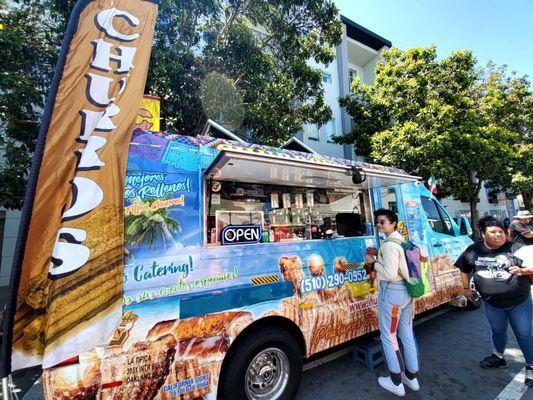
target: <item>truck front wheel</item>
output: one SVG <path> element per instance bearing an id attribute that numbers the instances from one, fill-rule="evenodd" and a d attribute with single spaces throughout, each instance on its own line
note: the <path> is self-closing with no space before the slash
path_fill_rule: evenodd
<path id="1" fill-rule="evenodd" d="M 282 400 L 294 398 L 300 382 L 302 370 L 302 356 L 299 344 L 289 332 L 283 328 L 270 326 L 250 332 L 228 355 L 229 359 L 225 361 L 224 376 L 223 399 L 228 400 L 257 399 Z"/>

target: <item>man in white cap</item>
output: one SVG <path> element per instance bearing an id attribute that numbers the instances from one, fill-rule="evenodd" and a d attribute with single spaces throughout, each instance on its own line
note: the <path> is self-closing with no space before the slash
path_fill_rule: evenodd
<path id="1" fill-rule="evenodd" d="M 529 224 L 531 223 L 533 216 L 529 211 L 525 210 L 521 210 L 512 218 L 514 219 L 509 226 L 511 241 L 516 244 L 517 248 L 526 245 L 533 245 L 533 230 L 529 229 Z"/>

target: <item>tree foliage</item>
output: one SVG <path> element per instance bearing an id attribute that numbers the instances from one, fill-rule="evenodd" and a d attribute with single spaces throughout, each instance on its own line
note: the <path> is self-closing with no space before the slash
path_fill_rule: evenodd
<path id="1" fill-rule="evenodd" d="M 228 125 L 237 132 L 251 132 L 253 141 L 268 144 L 281 144 L 308 123 L 324 124 L 331 118 L 331 112 L 324 99 L 320 71 L 309 66 L 308 59 L 328 65 L 334 58 L 334 46 L 341 40 L 341 25 L 336 8 L 332 0 L 282 0 L 275 2 L 263 0 L 164 0 L 160 2 L 148 75 L 146 92 L 161 97 L 162 127 L 171 132 L 193 135 L 200 133 L 207 118 L 230 117 L 217 122 Z M 0 22 L 4 27 L 0 32 L 0 64 L 2 73 L 0 83 L 0 155 L 4 154 L 0 172 L 0 205 L 10 208 L 20 208 L 38 129 L 40 115 L 43 110 L 60 44 L 75 0 L 30 0 L 9 2 L 0 0 Z M 216 91 L 205 89 L 226 87 L 232 98 L 213 108 Z M 213 81 L 218 76 L 221 82 Z"/>
<path id="2" fill-rule="evenodd" d="M 325 123 L 331 118 L 331 111 L 325 103 L 321 81 L 321 72 L 308 66 L 309 58 L 326 65 L 335 59 L 333 47 L 341 40 L 341 25 L 333 2 L 326 0 L 287 0 L 275 2 L 260 0 L 220 1 L 189 1 L 171 0 L 161 3 L 147 86 L 150 92 L 162 97 L 162 110 L 167 130 L 188 134 L 198 134 L 209 116 L 203 106 L 201 85 L 206 76 L 222 78 L 221 85 L 227 85 L 226 79 L 231 81 L 243 102 L 235 105 L 239 110 L 226 110 L 225 115 L 242 114 L 242 120 L 234 129 L 239 131 L 250 130 L 254 141 L 269 144 L 280 144 L 299 131 L 304 123 Z M 223 120 L 219 123 L 235 122 Z"/>
<path id="3" fill-rule="evenodd" d="M 47 7 L 41 0 L 27 0 L 23 2 L 0 2 L 0 71 L 0 183 L 0 205 L 13 209 L 20 208 L 25 189 L 31 158 L 37 136 L 39 121 L 49 89 L 57 55 L 58 37 L 55 27 L 55 22 L 51 17 Z"/>
<path id="4" fill-rule="evenodd" d="M 512 177 L 512 189 L 517 193 L 521 193 L 527 209 L 533 204 L 533 152 L 533 143 L 531 143 L 531 137 L 527 142 L 520 144 L 514 162 L 514 173 Z"/>
<path id="5" fill-rule="evenodd" d="M 428 178 L 432 173 L 441 180 L 441 196 L 452 195 L 461 200 L 470 202 L 474 222 L 476 218 L 478 196 L 484 180 L 499 188 L 509 188 L 515 181 L 517 188 L 521 177 L 531 180 L 531 146 L 531 94 L 529 81 L 524 77 L 508 74 L 505 67 L 496 68 L 492 63 L 483 69 L 476 68 L 476 61 L 470 51 L 458 51 L 441 60 L 437 59 L 435 46 L 404 51 L 394 48 L 384 53 L 384 61 L 377 66 L 375 85 L 370 86 L 354 82 L 351 93 L 340 101 L 354 121 L 352 132 L 336 138 L 339 143 L 354 143 L 357 153 L 379 163 L 400 167 Z"/>

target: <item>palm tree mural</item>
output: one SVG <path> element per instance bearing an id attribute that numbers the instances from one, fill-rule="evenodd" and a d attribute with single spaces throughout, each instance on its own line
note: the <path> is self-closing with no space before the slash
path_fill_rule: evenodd
<path id="1" fill-rule="evenodd" d="M 166 251 L 168 243 L 175 244 L 175 238 L 181 231 L 181 226 L 179 221 L 168 216 L 169 211 L 165 207 L 154 211 L 147 211 L 137 215 L 129 215 L 125 216 L 125 241 L 132 251 L 144 244 L 150 247 L 156 247 L 158 242 L 162 243 Z"/>

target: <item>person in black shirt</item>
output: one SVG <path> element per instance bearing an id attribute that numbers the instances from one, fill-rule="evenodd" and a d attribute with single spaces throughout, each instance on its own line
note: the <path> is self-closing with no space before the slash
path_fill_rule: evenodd
<path id="1" fill-rule="evenodd" d="M 490 218 L 480 221 L 480 227 L 482 234 L 483 240 L 471 245 L 460 255 L 455 264 L 461 271 L 461 276 L 466 297 L 472 300 L 472 294 L 469 283 L 471 274 L 473 273 L 474 283 L 483 300 L 487 317 L 491 328 L 491 336 L 494 349 L 492 354 L 480 362 L 480 366 L 487 369 L 506 368 L 507 364 L 503 355 L 507 342 L 507 332 L 509 321 L 526 361 L 526 373 L 525 384 L 533 387 L 533 306 L 530 281 L 527 275 L 533 272 L 533 266 L 522 266 L 522 260 L 512 254 L 512 243 L 507 242 L 503 224 L 496 219 Z"/>

